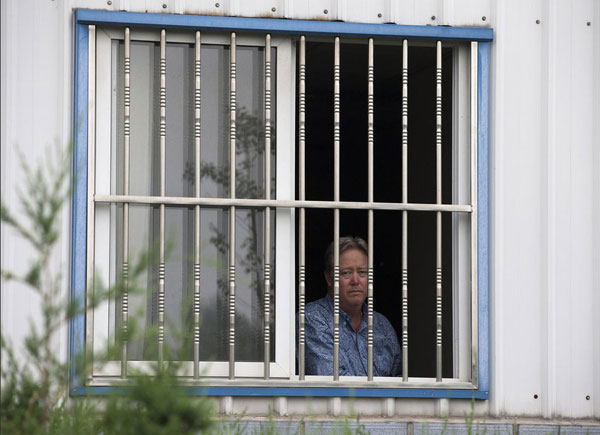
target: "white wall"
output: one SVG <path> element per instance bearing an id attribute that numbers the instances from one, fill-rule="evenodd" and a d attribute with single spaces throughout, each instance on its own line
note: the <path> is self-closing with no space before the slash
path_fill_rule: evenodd
<path id="1" fill-rule="evenodd" d="M 105 0 L 10 0 L 2 2 L 1 174 L 2 200 L 12 207 L 17 205 L 16 187 L 23 182 L 17 159 L 19 149 L 32 161 L 37 161 L 52 142 L 67 144 L 72 138 L 72 104 L 73 8 L 103 8 L 111 10 L 260 16 L 427 25 L 491 26 L 495 29 L 491 70 L 491 232 L 491 401 L 477 405 L 477 413 L 489 413 L 493 416 L 600 417 L 600 2 L 592 0 L 566 1 L 555 0 L 505 1 L 449 0 L 372 1 L 211 0 L 165 1 Z M 2 331 L 17 343 L 27 330 L 26 318 L 36 318 L 36 300 L 19 285 L 2 283 Z M 23 270 L 32 251 L 4 227 L 1 242 L 2 268 Z M 409 412 L 431 415 L 435 410 L 434 402 L 398 400 L 390 406 L 397 415 Z M 66 210 L 56 266 L 69 269 L 69 214 Z M 374 413 L 382 413 L 391 404 L 379 399 L 373 401 Z M 56 347 L 61 356 L 67 355 L 67 336 L 65 332 Z M 462 416 L 466 404 L 450 403 L 450 412 Z M 244 409 L 244 402 L 237 400 L 234 408 Z M 289 403 L 292 410 L 306 405 Z"/>
<path id="2" fill-rule="evenodd" d="M 600 51 L 600 3 L 592 1 L 561 2 L 540 0 L 527 2 L 498 2 L 492 15 L 495 37 L 493 50 L 492 163 L 492 232 L 492 311 L 493 392 L 492 409 L 495 413 L 582 417 L 600 414 L 599 306 L 598 301 L 599 232 L 598 148 L 600 144 L 597 125 L 600 120 L 598 77 L 598 58 Z"/>

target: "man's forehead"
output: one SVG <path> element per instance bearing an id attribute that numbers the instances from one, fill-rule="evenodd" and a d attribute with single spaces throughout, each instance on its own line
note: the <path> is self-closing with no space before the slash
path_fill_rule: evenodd
<path id="1" fill-rule="evenodd" d="M 352 248 L 345 251 L 340 254 L 340 263 L 367 263 L 367 257 L 361 250 Z"/>

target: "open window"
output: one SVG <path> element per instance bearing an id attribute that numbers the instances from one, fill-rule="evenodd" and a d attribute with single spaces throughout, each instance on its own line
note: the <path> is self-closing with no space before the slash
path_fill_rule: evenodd
<path id="1" fill-rule="evenodd" d="M 409 353 L 409 372 L 411 377 L 436 378 L 436 213 L 422 211 L 409 213 L 408 247 L 410 300 L 408 309 Z M 374 46 L 374 114 L 374 200 L 378 202 L 402 203 L 402 43 L 383 42 Z M 365 40 L 351 41 L 341 43 L 340 190 L 341 201 L 368 202 L 368 45 Z M 334 94 L 334 46 L 332 42 L 306 42 L 306 199 L 332 201 L 334 184 L 333 120 Z M 411 203 L 436 204 L 436 46 L 432 44 L 410 46 L 408 60 L 408 85 L 409 103 L 408 198 Z M 402 211 L 383 210 L 374 212 L 374 309 L 387 317 L 393 325 L 398 337 L 402 337 Z M 458 56 L 456 44 L 442 49 L 442 203 L 447 204 L 458 203 L 453 197 L 453 185 L 458 182 L 458 168 L 453 167 L 453 156 L 461 145 L 453 143 L 453 111 L 457 109 L 453 101 L 454 56 Z M 321 297 L 327 292 L 323 274 L 323 255 L 333 236 L 333 210 L 315 208 L 306 210 L 306 303 Z M 454 378 L 453 362 L 454 346 L 453 309 L 453 234 L 459 230 L 453 227 L 452 213 L 443 213 L 442 218 L 442 257 L 443 321 L 442 325 L 443 377 Z M 342 210 L 340 217 L 340 235 L 357 235 L 368 241 L 368 210 Z"/>

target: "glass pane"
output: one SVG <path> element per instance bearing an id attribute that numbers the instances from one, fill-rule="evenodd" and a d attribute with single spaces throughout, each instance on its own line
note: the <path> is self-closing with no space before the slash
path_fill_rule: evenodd
<path id="1" fill-rule="evenodd" d="M 201 197 L 225 197 L 229 196 L 229 83 L 229 51 L 223 46 L 206 45 L 202 46 L 201 57 L 201 191 Z M 193 176 L 195 172 L 193 162 L 188 162 L 186 174 Z"/>
<path id="2" fill-rule="evenodd" d="M 160 191 L 159 181 L 160 161 L 159 136 L 159 91 L 158 86 L 160 82 L 159 69 L 159 46 L 152 42 L 139 42 L 131 41 L 130 98 L 130 177 L 129 192 L 133 195 L 158 195 Z M 123 98 L 124 80 L 123 76 L 124 52 L 124 45 L 121 41 L 117 47 L 113 46 L 113 49 L 118 48 L 117 87 L 116 107 L 112 109 L 117 112 L 116 125 L 116 157 L 117 193 L 122 195 L 124 174 L 123 159 L 124 152 L 123 143 Z"/>
<path id="3" fill-rule="evenodd" d="M 236 100 L 237 104 L 236 145 L 236 198 L 264 198 L 264 49 L 259 47 L 249 47 L 239 46 L 237 50 Z M 201 123 L 202 128 L 201 141 L 201 183 L 201 195 L 208 197 L 229 197 L 229 87 L 229 65 L 230 49 L 225 46 L 203 46 L 202 50 Z M 272 157 L 271 172 L 273 181 L 275 176 L 275 133 L 276 93 L 273 85 L 272 94 Z M 193 175 L 194 171 L 193 166 L 188 162 L 186 174 Z M 276 51 L 272 50 L 272 63 L 276 64 Z M 272 181 L 272 197 L 275 193 L 275 183 Z M 276 82 L 274 72 L 272 82 Z"/>
<path id="4" fill-rule="evenodd" d="M 159 100 L 159 47 L 156 42 L 131 42 L 131 86 L 130 195 L 160 195 Z M 167 51 L 166 196 L 195 196 L 195 169 L 194 124 L 194 45 L 168 43 Z M 201 197 L 229 197 L 229 46 L 202 45 L 201 132 Z M 200 225 L 201 253 L 200 266 L 201 360 L 228 361 L 228 250 L 229 246 L 228 209 L 203 208 L 201 212 Z M 165 232 L 166 253 L 165 270 L 166 351 L 182 359 L 191 360 L 193 356 L 193 298 L 194 208 L 167 206 Z M 264 198 L 264 50 L 260 47 L 240 47 L 238 48 L 237 85 L 236 196 L 240 198 Z M 236 361 L 263 361 L 264 211 L 237 209 L 236 257 L 237 271 Z M 132 262 L 150 251 L 147 267 L 132 286 L 129 304 L 130 319 L 137 321 L 137 335 L 128 342 L 128 359 L 133 360 L 152 360 L 157 358 L 156 331 L 158 324 L 158 278 L 159 206 L 131 205 L 130 210 L 129 246 Z M 112 175 L 116 182 L 112 194 L 124 193 L 123 88 L 124 44 L 120 42 L 113 45 L 118 61 L 115 68 L 116 80 L 115 116 Z M 111 251 L 112 270 L 119 271 L 123 260 L 123 205 L 112 207 L 115 241 Z M 273 74 L 271 196 L 275 197 L 275 74 Z M 273 211 L 272 216 L 272 282 L 275 282 L 274 264 L 275 222 Z M 121 306 L 117 300 L 115 317 L 118 328 Z M 274 309 L 270 334 L 274 337 Z M 271 63 L 276 65 L 274 48 Z M 272 289 L 272 308 L 275 303 Z M 272 338 L 272 357 L 275 352 Z"/>
<path id="5" fill-rule="evenodd" d="M 263 361 L 264 339 L 263 341 L 264 309 L 264 211 L 248 209 L 243 209 L 236 212 L 236 333 L 236 360 L 245 361 Z M 274 295 L 271 287 L 271 333 L 274 338 Z M 272 264 L 272 283 L 275 278 L 275 268 Z M 274 259 L 274 244 L 272 244 L 271 258 Z M 272 231 L 274 235 L 274 218 L 271 224 Z M 272 359 L 274 355 L 274 345 L 271 350 Z M 270 237 L 274 242 L 274 236 Z M 273 345 L 275 340 L 271 339 Z"/>
<path id="6" fill-rule="evenodd" d="M 186 44 L 167 44 L 166 59 L 167 64 L 166 75 L 166 196 L 194 196 L 194 176 L 190 177 L 187 168 L 193 168 L 195 160 L 194 133 L 194 66 L 195 54 L 193 46 Z"/>

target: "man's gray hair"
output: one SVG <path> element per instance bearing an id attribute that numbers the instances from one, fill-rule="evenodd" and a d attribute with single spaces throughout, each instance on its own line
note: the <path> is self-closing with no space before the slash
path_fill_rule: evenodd
<path id="1" fill-rule="evenodd" d="M 366 256 L 368 256 L 368 245 L 363 238 L 351 236 L 339 237 L 339 252 L 340 256 L 344 252 L 351 249 L 356 249 L 362 252 Z M 326 251 L 324 261 L 324 272 L 331 278 L 333 277 L 334 261 L 334 242 L 332 241 Z"/>

